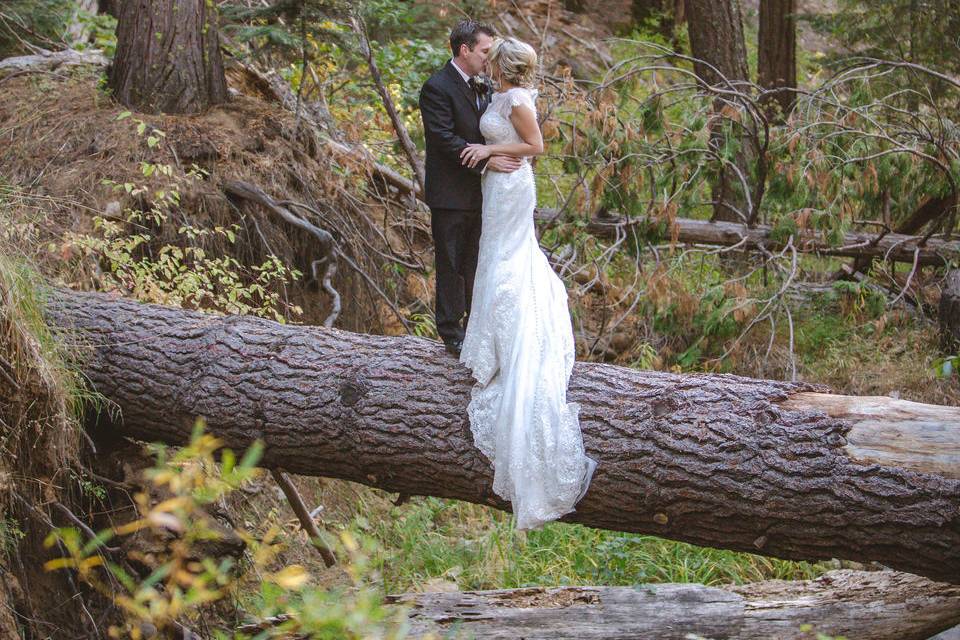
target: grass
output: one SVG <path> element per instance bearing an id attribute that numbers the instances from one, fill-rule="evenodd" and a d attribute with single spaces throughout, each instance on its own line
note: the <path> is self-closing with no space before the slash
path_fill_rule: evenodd
<path id="1" fill-rule="evenodd" d="M 825 563 L 790 562 L 744 553 L 705 548 L 650 536 L 600 530 L 574 524 L 552 523 L 537 531 L 519 532 L 512 526 L 510 514 L 479 505 L 430 497 L 417 498 L 400 507 L 389 507 L 386 497 L 378 498 L 379 491 L 363 488 L 364 499 L 357 501 L 358 509 L 345 525 L 375 539 L 380 547 L 374 558 L 386 593 L 451 588 L 474 590 L 542 586 L 587 585 L 631 586 L 636 584 L 673 582 L 715 584 L 742 583 L 770 579 L 811 579 L 832 567 Z"/>

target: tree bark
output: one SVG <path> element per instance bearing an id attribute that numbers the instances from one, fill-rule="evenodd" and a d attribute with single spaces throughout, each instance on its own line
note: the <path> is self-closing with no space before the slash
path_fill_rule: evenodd
<path id="1" fill-rule="evenodd" d="M 117 29 L 117 50 L 108 83 L 118 101 L 131 108 L 146 113 L 198 113 L 229 99 L 220 49 L 215 5 L 205 0 L 129 0 L 120 4 L 120 13 Z"/>
<path id="2" fill-rule="evenodd" d="M 960 587 L 895 572 L 833 571 L 813 581 L 769 581 L 740 586 L 709 587 L 695 584 L 648 584 L 631 587 L 566 587 L 444 593 L 412 593 L 388 597 L 388 603 L 410 606 L 411 637 L 418 638 L 434 633 L 436 637 L 474 638 L 480 640 L 542 639 L 613 640 L 652 638 L 659 640 L 684 640 L 693 636 L 713 639 L 764 640 L 810 639 L 813 635 L 800 629 L 809 623 L 814 631 L 832 636 L 878 640 L 924 640 L 960 621 Z"/>
<path id="3" fill-rule="evenodd" d="M 953 269 L 948 272 L 945 284 L 941 294 L 938 311 L 938 317 L 940 329 L 941 346 L 947 353 L 956 354 L 960 344 L 960 270 Z"/>
<path id="4" fill-rule="evenodd" d="M 960 581 L 960 410 L 885 398 L 859 398 L 819 393 L 815 386 L 720 375 L 679 375 L 584 363 L 576 365 L 567 396 L 579 405 L 585 448 L 600 463 L 587 495 L 564 520 L 612 530 L 648 533 L 698 544 L 794 559 L 842 558 L 876 562 L 941 580 Z M 186 442 L 198 415 L 232 448 L 245 448 L 258 437 L 266 442 L 263 465 L 302 474 L 341 478 L 404 494 L 455 498 L 508 510 L 510 505 L 492 493 L 492 466 L 473 445 L 466 410 L 473 379 L 436 341 L 412 337 L 369 336 L 315 327 L 289 326 L 251 317 L 220 317 L 86 293 L 58 291 L 47 306 L 51 324 L 79 334 L 70 338 L 90 345 L 82 369 L 94 388 L 121 411 L 122 423 L 109 424 L 109 411 L 100 416 L 106 427 L 141 439 Z"/>
<path id="5" fill-rule="evenodd" d="M 794 234 L 793 245 L 799 252 L 870 259 L 882 259 L 913 264 L 915 256 L 919 265 L 945 266 L 951 260 L 960 258 L 960 242 L 931 238 L 921 245 L 922 237 L 895 233 L 887 234 L 877 241 L 878 234 L 859 232 L 849 232 L 845 234 L 843 244 L 839 246 L 832 246 L 819 234 L 807 231 Z M 762 246 L 771 252 L 785 248 L 788 237 L 769 226 L 759 225 L 752 227 L 737 223 L 675 218 L 677 242 L 723 246 L 738 246 L 738 250 L 755 250 Z M 653 222 L 645 218 L 640 217 L 627 220 L 616 218 L 597 218 L 588 223 L 587 230 L 597 236 L 609 238 L 615 237 L 618 230 L 629 232 L 632 226 L 642 227 Z M 555 213 L 550 210 L 539 210 L 535 216 L 541 220 L 550 220 Z"/>
<path id="6" fill-rule="evenodd" d="M 698 60 L 694 65 L 695 72 L 707 86 L 743 90 L 749 78 L 742 24 L 742 16 L 739 0 L 684 0 L 692 55 Z M 722 163 L 718 168 L 713 183 L 714 220 L 731 221 L 747 221 L 752 215 L 748 210 L 742 184 L 734 168 Z M 740 148 L 732 162 L 746 178 L 749 187 L 749 168 L 753 154 L 747 146 L 750 142 L 743 136 Z M 714 125 L 711 137 L 711 144 L 719 156 L 725 137 L 718 125 Z M 723 102 L 717 99 L 715 110 L 722 111 Z"/>
<path id="7" fill-rule="evenodd" d="M 759 10 L 758 84 L 765 89 L 778 91 L 764 101 L 768 116 L 775 122 L 783 122 L 792 109 L 795 98 L 794 90 L 797 86 L 796 49 L 796 0 L 761 0 Z"/>

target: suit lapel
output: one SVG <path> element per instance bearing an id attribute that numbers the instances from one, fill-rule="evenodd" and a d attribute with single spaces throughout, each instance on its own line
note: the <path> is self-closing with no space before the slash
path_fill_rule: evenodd
<path id="1" fill-rule="evenodd" d="M 479 116 L 479 111 L 477 105 L 476 95 L 469 85 L 464 81 L 459 72 L 454 66 L 452 61 L 447 61 L 447 73 L 450 80 L 458 87 L 468 103 L 473 109 Z"/>

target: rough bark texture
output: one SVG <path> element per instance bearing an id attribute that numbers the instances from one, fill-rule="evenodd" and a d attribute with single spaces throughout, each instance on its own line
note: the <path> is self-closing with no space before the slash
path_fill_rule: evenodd
<path id="1" fill-rule="evenodd" d="M 946 282 L 941 295 L 938 312 L 942 346 L 948 353 L 955 354 L 960 346 L 960 270 L 953 269 L 947 275 Z"/>
<path id="2" fill-rule="evenodd" d="M 686 15 L 689 27 L 691 48 L 693 56 L 701 61 L 694 64 L 697 75 L 710 85 L 723 85 L 728 81 L 734 82 L 748 79 L 746 52 L 742 26 L 742 17 L 739 0 L 685 0 Z"/>
<path id="3" fill-rule="evenodd" d="M 761 0 L 759 10 L 758 79 L 758 84 L 765 89 L 774 90 L 781 90 L 771 96 L 767 103 L 768 114 L 776 121 L 782 121 L 792 109 L 796 94 L 789 89 L 795 89 L 797 85 L 796 52 L 796 0 Z"/>
<path id="4" fill-rule="evenodd" d="M 818 390 L 806 385 L 719 375 L 683 375 L 638 371 L 601 364 L 577 364 L 567 397 L 579 405 L 586 450 L 600 463 L 589 492 L 566 521 L 607 529 L 648 533 L 699 544 L 796 559 L 842 558 L 876 562 L 941 580 L 960 581 L 960 481 L 925 469 L 922 460 L 910 469 L 887 465 L 847 450 L 849 436 L 877 424 L 896 433 L 899 416 L 887 424 L 879 417 L 828 415 L 808 394 Z M 250 317 L 219 317 L 89 294 L 61 291 L 53 296 L 47 313 L 54 326 L 76 329 L 91 347 L 83 369 L 95 388 L 122 411 L 122 425 L 106 425 L 140 438 L 178 443 L 187 439 L 198 415 L 231 447 L 242 448 L 258 437 L 267 444 L 263 464 L 302 474 L 342 478 L 409 495 L 433 495 L 510 508 L 491 492 L 491 465 L 473 445 L 466 412 L 472 378 L 436 342 L 420 338 L 360 335 L 332 329 L 283 325 Z M 960 409 L 933 407 L 944 412 L 939 427 L 957 450 Z"/>
<path id="5" fill-rule="evenodd" d="M 215 5 L 207 0 L 128 0 L 119 5 L 120 14 L 117 29 L 117 48 L 108 83 L 118 101 L 131 108 L 145 113 L 197 113 L 229 99 L 220 49 Z"/>
<path id="6" fill-rule="evenodd" d="M 960 242 L 931 238 L 921 245 L 922 237 L 893 233 L 887 234 L 878 240 L 878 233 L 849 232 L 845 235 L 841 246 L 831 246 L 822 235 L 813 232 L 800 232 L 794 236 L 793 245 L 798 251 L 825 255 L 890 260 L 912 264 L 915 258 L 919 265 L 943 266 L 960 257 Z M 678 242 L 727 246 L 739 245 L 740 250 L 757 249 L 760 245 L 771 251 L 778 251 L 784 247 L 789 236 L 775 232 L 770 226 L 762 225 L 751 227 L 737 223 L 676 218 L 674 222 Z M 602 237 L 614 237 L 618 229 L 627 230 L 632 225 L 643 227 L 651 222 L 646 218 L 638 217 L 629 221 L 618 218 L 596 218 L 588 224 L 588 231 Z M 550 219 L 552 211 L 542 211 L 537 214 L 538 219 Z"/>
<path id="7" fill-rule="evenodd" d="M 878 640 L 924 640 L 960 621 L 960 587 L 895 572 L 833 571 L 813 581 L 772 581 L 716 588 L 693 584 L 651 584 L 634 587 L 581 587 L 533 588 L 472 592 L 405 594 L 388 598 L 390 602 L 410 606 L 411 637 L 419 638 L 432 632 L 444 638 L 472 638 L 476 640 L 554 639 L 603 640 L 634 640 L 641 637 L 662 640 L 685 640 L 694 635 L 715 640 L 788 640 L 814 637 L 800 627 L 809 623 L 819 634 Z"/>
<path id="8" fill-rule="evenodd" d="M 740 4 L 739 0 L 684 0 L 692 55 L 698 60 L 693 67 L 696 73 L 708 86 L 718 86 L 727 90 L 734 88 L 744 90 L 744 86 L 738 84 L 749 80 Z M 753 213 L 746 209 L 746 200 L 741 182 L 732 168 L 724 165 L 719 167 L 711 189 L 714 203 L 714 219 L 728 221 L 747 221 Z M 746 176 L 749 184 L 749 168 L 753 155 L 747 147 L 748 143 L 745 139 L 734 161 L 741 173 Z M 719 151 L 723 144 L 723 135 L 715 128 L 711 135 L 711 145 Z M 720 110 L 723 103 L 718 100 L 716 109 Z"/>

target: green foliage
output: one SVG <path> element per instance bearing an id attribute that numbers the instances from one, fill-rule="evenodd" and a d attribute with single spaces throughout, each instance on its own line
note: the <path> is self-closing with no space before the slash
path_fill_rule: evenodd
<path id="1" fill-rule="evenodd" d="M 32 47 L 56 50 L 70 44 L 82 49 L 89 45 L 85 42 L 79 43 L 68 43 L 67 29 L 74 19 L 90 40 L 90 46 L 103 51 L 111 57 L 116 49 L 116 21 L 113 17 L 79 10 L 75 0 L 10 0 L 5 2 L 0 13 L 0 57 L 30 54 Z"/>
<path id="2" fill-rule="evenodd" d="M 10 0 L 4 4 L 0 22 L 0 57 L 4 57 L 31 53 L 27 44 L 44 48 L 56 48 L 60 43 L 74 4 L 71 0 Z"/>
<path id="3" fill-rule="evenodd" d="M 240 531 L 250 557 L 250 567 L 239 566 L 230 558 L 216 558 L 202 553 L 203 542 L 220 539 L 217 529 L 211 528 L 203 507 L 222 500 L 259 474 L 256 464 L 262 453 L 262 443 L 256 442 L 239 460 L 198 422 L 189 445 L 173 452 L 160 445 L 152 446 L 157 463 L 144 474 L 155 492 L 167 497 L 152 504 L 146 494 L 136 495 L 141 517 L 126 524 L 102 531 L 90 540 L 74 528 L 59 528 L 50 533 L 45 544 L 65 550 L 65 555 L 45 563 L 47 571 L 72 570 L 84 582 L 114 602 L 122 614 L 122 622 L 109 628 L 110 637 L 140 638 L 145 624 L 167 633 L 190 625 L 217 605 L 228 603 L 232 593 L 242 588 L 245 569 L 261 576 L 258 595 L 247 599 L 247 614 L 260 621 L 272 616 L 283 616 L 277 624 L 255 633 L 257 639 L 295 635 L 334 640 L 370 638 L 398 639 L 404 637 L 404 611 L 385 608 L 368 558 L 375 550 L 370 541 L 347 532 L 325 542 L 335 547 L 350 578 L 350 587 L 327 590 L 311 585 L 314 577 L 301 565 L 276 566 L 276 558 L 282 547 L 282 531 L 275 526 L 259 534 Z M 108 544 L 147 532 L 172 540 L 149 575 L 138 575 L 126 561 L 108 552 Z M 233 630 L 219 629 L 214 632 L 217 639 L 245 640 L 253 636 Z"/>
<path id="4" fill-rule="evenodd" d="M 800 626 L 799 630 L 805 634 L 809 634 L 810 639 L 821 640 L 847 640 L 846 636 L 830 636 L 816 631 L 812 625 L 808 624 L 804 624 Z"/>
<path id="5" fill-rule="evenodd" d="M 838 281 L 833 283 L 833 292 L 837 294 L 837 298 L 840 303 L 842 313 L 847 316 L 874 318 L 879 317 L 885 309 L 887 300 L 883 292 L 879 291 L 865 282 Z"/>
<path id="6" fill-rule="evenodd" d="M 434 338 L 438 337 L 434 313 L 429 312 L 417 313 L 411 314 L 409 320 L 413 328 L 414 334 L 421 337 Z"/>
<path id="7" fill-rule="evenodd" d="M 903 60 L 923 65 L 955 75 L 960 71 L 960 11 L 955 0 L 931 0 L 920 2 L 913 0 L 888 0 L 881 2 L 866 0 L 839 0 L 834 12 L 807 16 L 813 25 L 836 40 L 846 51 L 883 59 Z M 929 89 L 935 97 L 940 95 L 945 87 L 936 81 L 930 86 L 925 79 L 906 76 L 898 88 L 906 87 L 925 93 Z"/>
<path id="8" fill-rule="evenodd" d="M 958 374 L 958 367 L 960 367 L 960 356 L 954 355 L 937 358 L 933 363 L 933 368 L 937 376 L 943 378 L 949 378 Z"/>
<path id="9" fill-rule="evenodd" d="M 26 537 L 26 533 L 21 529 L 18 521 L 14 518 L 10 516 L 4 515 L 0 520 L 0 552 L 7 560 L 16 550 L 21 540 Z"/>
<path id="10" fill-rule="evenodd" d="M 78 248 L 83 256 L 93 258 L 107 266 L 101 277 L 101 288 L 108 290 L 119 290 L 145 301 L 188 307 L 211 309 L 234 314 L 252 314 L 284 321 L 287 312 L 300 313 L 299 307 L 285 308 L 280 296 L 283 284 L 302 275 L 299 271 L 287 268 L 277 256 L 271 255 L 260 265 L 243 266 L 231 256 L 215 257 L 203 247 L 204 240 L 235 245 L 239 226 L 209 228 L 190 224 L 184 216 L 175 231 L 182 241 L 174 245 L 161 243 L 156 240 L 163 226 L 173 224 L 173 216 L 179 212 L 181 187 L 204 178 L 204 172 L 195 166 L 180 177 L 171 165 L 141 162 L 142 183 L 102 181 L 115 191 L 147 204 L 145 208 L 128 208 L 120 220 L 99 216 L 93 218 L 95 234 L 69 234 L 67 246 Z M 149 126 L 141 120 L 136 120 L 137 131 L 149 149 L 158 146 L 165 136 L 164 132 Z M 118 119 L 129 118 L 130 112 L 123 112 Z"/>
<path id="11" fill-rule="evenodd" d="M 648 536 L 619 533 L 563 523 L 552 523 L 537 531 L 518 532 L 511 523 L 512 516 L 487 507 L 431 497 L 415 499 L 401 507 L 394 507 L 387 517 L 360 509 L 351 526 L 379 540 L 381 550 L 375 558 L 387 592 L 438 588 L 442 582 L 454 583 L 462 590 L 591 584 L 619 586 L 661 582 L 689 582 L 710 584 L 739 583 L 773 578 L 794 579 L 814 577 L 824 571 L 824 566 L 778 560 L 747 554 L 703 548 Z"/>
<path id="12" fill-rule="evenodd" d="M 0 329 L 5 324 L 9 331 L 7 348 L 12 350 L 6 354 L 13 366 L 39 369 L 45 381 L 56 389 L 64 403 L 66 418 L 78 417 L 85 407 L 98 404 L 100 397 L 88 389 L 80 373 L 71 363 L 71 353 L 63 341 L 57 338 L 46 323 L 43 312 L 49 292 L 49 285 L 34 266 L 25 258 L 7 257 L 7 249 L 16 250 L 14 243 L 18 235 L 18 225 L 8 223 L 0 216 L 0 292 L 5 304 L 0 306 Z"/>

